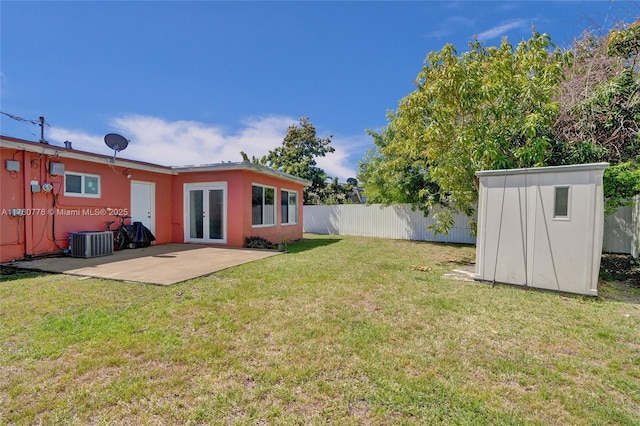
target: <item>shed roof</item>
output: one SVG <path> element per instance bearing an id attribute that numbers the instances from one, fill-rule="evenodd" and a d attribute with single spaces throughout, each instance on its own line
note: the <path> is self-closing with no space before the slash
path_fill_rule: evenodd
<path id="1" fill-rule="evenodd" d="M 609 166 L 609 163 L 604 162 L 600 163 L 578 164 L 573 165 L 553 166 L 543 167 L 525 168 L 513 169 L 491 170 L 475 171 L 475 175 L 479 177 L 488 176 L 498 176 L 524 174 L 549 173 L 570 172 L 605 169 Z"/>

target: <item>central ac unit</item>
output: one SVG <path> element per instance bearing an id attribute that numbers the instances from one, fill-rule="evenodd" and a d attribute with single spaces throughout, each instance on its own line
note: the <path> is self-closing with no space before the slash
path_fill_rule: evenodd
<path id="1" fill-rule="evenodd" d="M 84 231 L 84 232 L 69 233 L 70 242 L 69 246 L 72 257 L 92 258 L 93 257 L 104 256 L 113 254 L 113 231 Z"/>

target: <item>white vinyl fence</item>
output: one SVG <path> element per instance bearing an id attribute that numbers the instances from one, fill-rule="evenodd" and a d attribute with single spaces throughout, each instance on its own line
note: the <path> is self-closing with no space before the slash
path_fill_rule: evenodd
<path id="1" fill-rule="evenodd" d="M 429 217 L 425 217 L 422 211 L 412 211 L 410 204 L 401 204 L 388 206 L 377 204 L 346 204 L 342 205 L 304 205 L 304 232 L 323 234 L 379 237 L 383 238 L 454 243 L 475 244 L 476 240 L 468 224 L 469 218 L 464 215 L 457 215 L 454 226 L 447 235 L 440 234 L 436 235 L 432 232 L 426 228 L 434 222 L 433 214 L 439 212 L 438 208 L 433 208 Z"/>
<path id="2" fill-rule="evenodd" d="M 635 197 L 635 204 L 631 207 L 622 207 L 613 215 L 605 217 L 604 229 L 603 252 L 631 254 L 636 258 L 640 256 L 640 195 Z"/>
<path id="3" fill-rule="evenodd" d="M 407 204 L 387 206 L 376 204 L 369 205 L 359 204 L 347 204 L 343 205 L 304 205 L 304 232 L 335 235 L 367 236 L 385 238 L 454 243 L 475 244 L 476 240 L 468 226 L 469 218 L 464 215 L 457 215 L 454 226 L 447 235 L 436 235 L 426 228 L 434 222 L 433 215 L 439 211 L 436 207 L 427 218 L 421 211 L 412 211 L 411 206 Z M 640 256 L 640 196 L 638 196 L 634 207 L 622 207 L 616 214 L 605 217 L 603 252 L 631 254 L 635 257 Z"/>

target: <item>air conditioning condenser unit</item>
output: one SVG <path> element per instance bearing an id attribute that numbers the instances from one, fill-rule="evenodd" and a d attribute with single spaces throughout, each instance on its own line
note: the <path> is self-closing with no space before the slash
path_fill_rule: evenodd
<path id="1" fill-rule="evenodd" d="M 90 258 L 109 255 L 113 254 L 113 231 L 85 231 L 83 232 L 69 233 L 70 242 L 69 246 L 72 257 Z"/>

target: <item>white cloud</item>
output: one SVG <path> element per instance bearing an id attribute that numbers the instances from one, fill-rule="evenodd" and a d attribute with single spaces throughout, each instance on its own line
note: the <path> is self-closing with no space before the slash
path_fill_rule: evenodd
<path id="1" fill-rule="evenodd" d="M 355 170 L 348 162 L 348 149 L 339 142 L 334 139 L 331 145 L 335 147 L 335 152 L 327 155 L 327 156 L 318 158 L 316 161 L 318 166 L 324 170 L 328 176 L 334 177 L 338 177 L 340 181 L 346 181 L 347 178 L 351 177 L 355 177 Z"/>
<path id="2" fill-rule="evenodd" d="M 74 130 L 55 127 L 51 127 L 48 131 L 48 135 L 46 135 L 46 139 L 51 142 L 52 141 L 62 142 L 67 141 L 72 141 L 74 149 L 91 152 L 104 154 L 108 154 L 112 153 L 105 144 L 102 136 L 92 135 L 80 130 Z"/>
<path id="3" fill-rule="evenodd" d="M 519 20 L 514 20 L 505 24 L 494 27 L 477 35 L 478 40 L 488 40 L 504 35 L 508 31 L 519 28 L 523 28 L 527 25 L 526 21 L 521 19 L 517 19 Z"/>
<path id="4" fill-rule="evenodd" d="M 423 35 L 423 37 L 428 38 L 440 39 L 449 37 L 453 35 L 460 30 L 459 26 L 467 27 L 471 27 L 475 24 L 473 20 L 463 16 L 457 15 L 448 18 L 443 22 L 429 32 Z"/>
<path id="5" fill-rule="evenodd" d="M 241 161 L 240 151 L 244 151 L 250 156 L 258 157 L 267 154 L 269 150 L 281 145 L 289 126 L 298 123 L 297 119 L 286 116 L 276 116 L 254 117 L 243 121 L 240 128 L 230 132 L 226 127 L 192 121 L 167 121 L 160 118 L 140 115 L 113 118 L 110 123 L 114 131 L 131 140 L 125 152 L 118 153 L 118 157 L 171 166 L 194 165 L 217 163 L 228 161 Z M 318 164 L 331 176 L 337 176 L 342 180 L 355 175 L 355 169 L 349 162 L 349 154 L 354 151 L 350 145 L 360 143 L 354 138 L 342 137 L 333 139 L 332 146 L 336 147 L 336 152 L 318 160 Z M 67 140 L 72 141 L 74 149 L 110 155 L 112 151 L 105 145 L 103 136 L 92 135 L 82 131 L 52 127 L 49 133 L 49 140 L 61 143 Z"/>
<path id="6" fill-rule="evenodd" d="M 132 140 L 125 156 L 136 159 L 166 165 L 195 165 L 215 163 L 226 161 L 241 161 L 240 151 L 244 151 L 251 155 L 259 156 L 281 143 L 288 124 L 293 121 L 285 117 L 270 117 L 243 123 L 243 127 L 235 133 L 227 133 L 223 127 L 192 121 L 179 121 L 169 122 L 156 117 L 140 116 L 131 116 L 112 120 L 112 126 Z"/>
<path id="7" fill-rule="evenodd" d="M 327 175 L 339 178 L 340 182 L 345 182 L 347 178 L 356 177 L 357 171 L 357 162 L 361 160 L 368 147 L 372 146 L 371 137 L 363 133 L 358 135 L 335 135 L 332 139 L 332 145 L 335 149 L 335 152 L 326 156 L 317 159 L 318 166 L 324 169 Z"/>
<path id="8" fill-rule="evenodd" d="M 447 19 L 447 23 L 452 23 L 459 24 L 463 25 L 467 27 L 471 27 L 475 24 L 474 20 L 471 19 L 464 16 L 454 16 Z"/>

